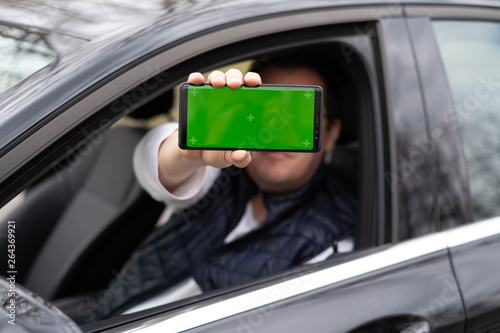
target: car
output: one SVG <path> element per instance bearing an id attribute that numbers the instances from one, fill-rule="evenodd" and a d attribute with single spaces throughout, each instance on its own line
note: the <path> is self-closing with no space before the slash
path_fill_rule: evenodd
<path id="1" fill-rule="evenodd" d="M 49 1 L 6 1 L 0 4 L 0 177 L 1 251 L 2 331 L 132 332 L 491 332 L 500 331 L 500 189 L 500 112 L 500 3 L 486 0 L 420 0 L 282 1 L 278 0 L 117 2 Z M 70 319 L 75 314 L 84 315 L 89 293 L 97 293 L 98 301 L 106 303 L 112 281 L 136 246 L 152 231 L 165 207 L 145 193 L 135 178 L 132 167 L 133 148 L 151 126 L 176 118 L 176 88 L 193 71 L 205 72 L 226 66 L 245 68 L 251 59 L 273 52 L 300 48 L 326 53 L 339 68 L 340 105 L 343 129 L 335 150 L 324 162 L 358 203 L 354 251 L 334 254 L 327 260 L 222 289 L 79 326 Z"/>

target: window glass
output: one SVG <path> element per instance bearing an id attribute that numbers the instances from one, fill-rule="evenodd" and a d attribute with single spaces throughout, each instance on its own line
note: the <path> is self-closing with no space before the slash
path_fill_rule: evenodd
<path id="1" fill-rule="evenodd" d="M 500 23 L 492 22 L 446 21 L 435 21 L 433 26 L 453 97 L 455 106 L 454 111 L 461 131 L 468 172 L 474 221 L 500 215 L 500 73 Z"/>
<path id="2" fill-rule="evenodd" d="M 19 34 L 21 29 L 16 29 L 9 27 L 0 27 L 0 93 L 1 93 L 13 86 L 38 70 L 46 66 L 56 58 L 57 53 L 44 44 L 44 39 L 40 36 L 26 32 L 24 35 Z M 38 39 L 28 38 L 34 36 L 38 36 Z"/>

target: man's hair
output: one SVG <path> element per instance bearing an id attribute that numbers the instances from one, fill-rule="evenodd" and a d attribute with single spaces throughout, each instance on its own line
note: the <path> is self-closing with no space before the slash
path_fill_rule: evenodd
<path id="1" fill-rule="evenodd" d="M 339 115 L 337 94 L 338 94 L 338 77 L 336 68 L 334 64 L 334 60 L 322 55 L 311 49 L 298 51 L 282 52 L 269 55 L 256 59 L 251 66 L 249 70 L 250 71 L 259 73 L 271 68 L 291 69 L 302 68 L 307 68 L 313 70 L 322 78 L 325 83 L 326 87 L 323 86 L 326 111 L 326 117 L 328 121 L 328 127 L 332 126 L 334 121 Z"/>

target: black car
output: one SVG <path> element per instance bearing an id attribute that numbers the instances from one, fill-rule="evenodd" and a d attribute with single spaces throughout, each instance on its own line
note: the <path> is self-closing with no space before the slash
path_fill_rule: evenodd
<path id="1" fill-rule="evenodd" d="M 483 0 L 405 0 L 390 2 L 376 0 L 304 1 L 171 1 L 106 3 L 102 1 L 3 1 L 0 5 L 0 172 L 1 255 L 3 331 L 88 332 L 500 332 L 500 83 L 500 2 Z M 146 194 L 137 183 L 131 166 L 134 147 L 152 125 L 177 117 L 175 88 L 193 71 L 205 72 L 228 65 L 244 68 L 249 60 L 273 52 L 301 48 L 326 51 L 338 68 L 343 128 L 335 152 L 324 162 L 359 203 L 353 252 L 336 254 L 324 262 L 303 266 L 272 276 L 78 327 L 68 317 L 85 311 L 86 296 L 94 292 L 105 303 L 111 281 L 137 245 L 150 233 L 165 207 Z M 64 310 L 65 316 L 47 300 Z"/>

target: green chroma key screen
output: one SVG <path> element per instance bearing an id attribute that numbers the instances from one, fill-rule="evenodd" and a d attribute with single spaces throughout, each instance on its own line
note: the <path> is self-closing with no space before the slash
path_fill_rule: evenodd
<path id="1" fill-rule="evenodd" d="M 261 85 L 257 87 L 251 87 L 243 86 L 235 91 L 226 86 L 218 89 L 214 88 L 209 84 L 199 85 L 182 84 L 181 89 L 180 121 L 181 125 L 180 144 L 182 148 L 217 149 L 234 149 L 300 151 L 319 151 L 321 120 L 321 87 L 311 86 Z"/>

